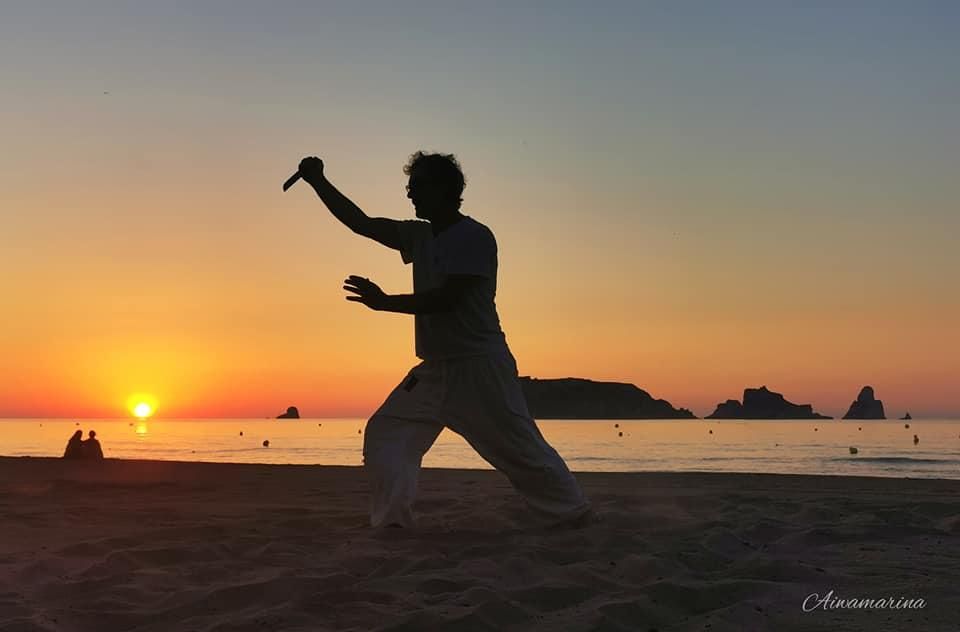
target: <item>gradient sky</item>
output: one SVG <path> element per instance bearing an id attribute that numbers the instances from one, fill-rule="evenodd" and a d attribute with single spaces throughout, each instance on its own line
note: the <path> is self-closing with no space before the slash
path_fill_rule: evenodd
<path id="1" fill-rule="evenodd" d="M 952 2 L 668 2 L 473 2 L 5 2 L 0 10 L 0 302 L 0 416 L 123 416 L 129 393 L 152 392 L 164 417 L 268 416 L 294 403 L 307 416 L 368 416 L 414 363 L 412 316 L 377 312 L 345 300 L 340 281 L 350 274 L 366 275 L 394 294 L 412 290 L 411 272 L 396 253 L 348 232 L 303 184 L 282 195 L 280 185 L 305 154 L 323 157 L 329 178 L 370 215 L 412 219 L 401 166 L 420 148 L 457 153 L 468 179 L 463 211 L 494 229 L 501 253 L 497 307 L 521 374 L 628 381 L 699 415 L 761 383 L 827 414 L 841 415 L 864 383 L 873 385 L 891 415 L 960 416 L 960 208 L 960 5 Z"/>

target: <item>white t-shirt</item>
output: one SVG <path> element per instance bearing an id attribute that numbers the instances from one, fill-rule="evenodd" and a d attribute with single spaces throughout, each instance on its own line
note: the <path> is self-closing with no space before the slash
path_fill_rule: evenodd
<path id="1" fill-rule="evenodd" d="M 508 349 L 495 307 L 497 267 L 497 247 L 494 235 L 487 227 L 468 216 L 460 220 L 434 237 L 431 222 L 419 220 L 403 220 L 398 222 L 401 245 L 400 253 L 404 263 L 413 263 L 414 292 L 418 293 L 442 286 L 450 274 L 466 274 L 482 276 L 484 280 L 469 287 L 453 311 L 415 315 L 415 335 L 416 355 L 422 359 L 436 359 L 480 355 L 501 352 Z"/>

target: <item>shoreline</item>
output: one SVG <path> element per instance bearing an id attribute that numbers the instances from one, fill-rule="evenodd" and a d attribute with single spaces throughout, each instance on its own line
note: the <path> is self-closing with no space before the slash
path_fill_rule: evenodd
<path id="1" fill-rule="evenodd" d="M 577 476 L 613 475 L 620 476 L 643 476 L 672 475 L 685 476 L 772 477 L 816 479 L 845 479 L 879 481 L 925 481 L 951 483 L 960 489 L 960 474 L 955 478 L 903 476 L 859 475 L 826 473 L 820 474 L 777 472 L 671 470 L 632 470 L 628 471 L 616 470 L 605 471 L 599 470 L 570 470 Z M 173 459 L 145 459 L 108 456 L 101 461 L 72 461 L 68 463 L 82 463 L 88 467 L 105 467 L 105 463 L 136 463 L 148 468 L 150 464 L 174 464 L 186 466 L 197 465 L 212 466 L 270 468 L 304 468 L 341 469 L 362 471 L 362 465 L 350 465 L 307 463 L 268 463 L 213 461 L 193 461 Z M 65 462 L 63 457 L 23 455 L 0 455 L 0 473 L 4 463 L 10 461 Z M 477 472 L 496 473 L 495 469 L 432 467 L 423 467 L 421 471 L 429 471 L 470 473 Z"/>
<path id="2" fill-rule="evenodd" d="M 367 483 L 360 467 L 107 459 L 102 462 L 70 462 L 50 457 L 0 457 L 0 629 L 73 630 L 353 629 L 656 630 L 709 630 L 955 629 L 956 587 L 960 581 L 960 481 L 823 475 L 677 472 L 575 472 L 604 521 L 578 530 L 551 532 L 531 526 L 531 516 L 504 476 L 492 470 L 423 469 L 416 509 L 421 526 L 413 530 L 372 530 L 366 524 Z M 923 599 L 922 609 L 803 609 L 804 600 L 815 603 L 831 591 L 837 600 Z"/>

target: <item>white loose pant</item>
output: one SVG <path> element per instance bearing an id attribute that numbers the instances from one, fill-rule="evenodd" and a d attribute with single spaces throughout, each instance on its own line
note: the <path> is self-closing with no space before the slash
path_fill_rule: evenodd
<path id="1" fill-rule="evenodd" d="M 395 523 L 406 526 L 414 526 L 412 510 L 422 458 L 445 426 L 459 434 L 492 466 L 504 473 L 538 516 L 546 522 L 559 522 L 581 516 L 591 507 L 559 454 L 547 443 L 529 413 L 519 380 L 515 359 L 509 351 L 490 355 L 423 361 L 411 369 L 367 422 L 362 456 L 371 481 L 370 521 L 374 528 Z"/>

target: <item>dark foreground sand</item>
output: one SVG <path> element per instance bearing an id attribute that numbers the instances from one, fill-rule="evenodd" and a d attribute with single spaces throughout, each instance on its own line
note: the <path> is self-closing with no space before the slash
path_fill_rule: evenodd
<path id="1" fill-rule="evenodd" d="M 67 463 L 60 460 L 0 458 L 0 630 L 661 630 L 958 630 L 960 621 L 960 481 L 761 475 L 641 473 L 633 474 L 579 473 L 578 477 L 606 521 L 577 531 L 549 532 L 525 526 L 529 517 L 522 503 L 498 472 L 425 469 L 421 481 L 419 531 L 373 530 L 366 527 L 366 483 L 361 469 L 340 467 L 211 464 L 109 460 L 100 464 Z M 924 599 L 924 609 L 801 609 L 807 595 L 831 591 L 839 598 Z"/>

